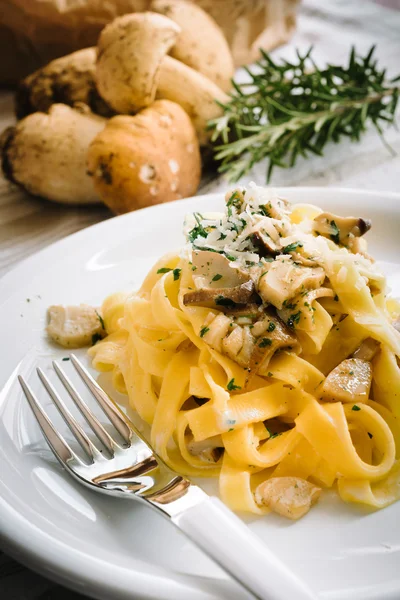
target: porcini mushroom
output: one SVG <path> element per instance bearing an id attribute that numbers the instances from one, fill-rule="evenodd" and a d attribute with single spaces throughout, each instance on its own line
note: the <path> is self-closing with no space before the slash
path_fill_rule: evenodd
<path id="1" fill-rule="evenodd" d="M 16 118 L 21 119 L 27 115 L 37 111 L 47 112 L 52 104 L 61 103 L 72 106 L 82 102 L 89 106 L 94 113 L 104 116 L 111 116 L 112 110 L 100 96 L 97 90 L 94 77 L 96 68 L 96 48 L 90 47 L 78 51 L 63 57 L 54 60 L 42 68 L 36 71 L 21 81 L 17 89 L 15 101 Z"/>
<path id="2" fill-rule="evenodd" d="M 116 214 L 120 214 L 162 202 L 166 202 L 193 195 L 196 191 L 200 180 L 200 158 L 198 142 L 191 121 L 183 109 L 177 104 L 165 100 L 155 102 L 149 107 L 134 116 L 116 116 L 109 120 L 105 129 L 95 138 L 90 146 L 87 157 L 88 174 L 93 178 L 94 186 L 100 197 Z"/>
<path id="3" fill-rule="evenodd" d="M 272 477 L 259 485 L 255 492 L 255 501 L 261 506 L 267 506 L 273 511 L 283 516 L 293 520 L 297 520 L 306 514 L 319 498 L 322 489 L 299 477 Z"/>
<path id="4" fill-rule="evenodd" d="M 102 97 L 119 113 L 126 114 L 133 113 L 149 105 L 154 101 L 158 83 L 160 65 L 164 57 L 175 42 L 181 29 L 174 21 L 158 13 L 144 12 L 124 15 L 115 19 L 103 29 L 99 37 L 96 76 L 96 83 Z"/>
<path id="5" fill-rule="evenodd" d="M 255 290 L 254 282 L 251 280 L 234 287 L 220 288 L 205 288 L 198 290 L 185 293 L 182 301 L 186 305 L 199 306 L 211 308 L 216 308 L 223 311 L 226 308 L 232 308 L 238 305 L 244 305 L 254 300 Z"/>
<path id="6" fill-rule="evenodd" d="M 94 343 L 106 335 L 101 317 L 96 309 L 88 305 L 82 304 L 78 306 L 50 306 L 48 309 L 48 315 L 49 323 L 47 327 L 47 333 L 52 340 L 63 347 L 72 348 L 84 347 Z"/>
<path id="7" fill-rule="evenodd" d="M 205 76 L 226 92 L 231 88 L 231 79 L 234 73 L 233 59 L 226 39 L 222 31 L 213 18 L 201 8 L 193 3 L 180 0 L 153 0 L 150 5 L 150 10 L 164 15 L 176 22 L 182 30 L 170 51 L 170 56 L 185 64 Z"/>
<path id="8" fill-rule="evenodd" d="M 371 221 L 355 217 L 343 217 L 332 214 L 333 213 L 324 212 L 315 217 L 313 227 L 315 232 L 330 239 L 336 243 L 346 245 L 354 238 L 362 236 L 371 229 Z"/>
<path id="9" fill-rule="evenodd" d="M 92 181 L 86 172 L 86 154 L 91 140 L 105 127 L 106 119 L 93 114 L 83 106 L 79 109 L 60 104 L 53 104 L 48 114 L 39 112 L 29 115 L 18 122 L 16 126 L 6 129 L 0 140 L 2 151 L 2 167 L 5 177 L 19 185 L 32 194 L 58 202 L 73 204 L 98 202 L 99 198 L 94 189 Z"/>
<path id="10" fill-rule="evenodd" d="M 328 375 L 317 392 L 322 400 L 336 402 L 336 401 L 357 403 L 358 402 L 367 402 L 369 395 L 372 379 L 372 367 L 369 361 L 358 358 L 351 358 L 343 361 L 334 369 Z"/>

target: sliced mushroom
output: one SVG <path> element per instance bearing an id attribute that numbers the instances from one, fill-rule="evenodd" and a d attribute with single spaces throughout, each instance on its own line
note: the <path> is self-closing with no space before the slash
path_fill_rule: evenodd
<path id="1" fill-rule="evenodd" d="M 251 234 L 251 240 L 254 246 L 255 246 L 260 257 L 264 258 L 267 257 L 275 257 L 280 251 L 280 244 L 275 243 L 270 236 L 267 236 L 260 231 L 257 231 Z"/>
<path id="2" fill-rule="evenodd" d="M 284 305 L 285 301 L 289 300 L 297 295 L 301 290 L 318 288 L 322 285 L 325 278 L 325 273 L 323 268 L 319 267 L 312 268 L 295 264 L 291 257 L 287 256 L 279 256 L 272 262 L 266 264 L 264 273 L 262 273 L 258 282 L 258 292 L 263 300 L 271 304 L 280 310 Z"/>
<path id="3" fill-rule="evenodd" d="M 326 401 L 335 402 L 340 401 L 346 403 L 350 402 L 355 403 L 368 401 L 372 378 L 372 366 L 369 361 L 358 358 L 351 358 L 343 361 L 334 369 L 328 375 L 321 386 L 318 391 L 320 399 Z"/>
<path id="4" fill-rule="evenodd" d="M 207 13 L 194 3 L 180 0 L 153 0 L 149 8 L 153 11 L 164 15 L 176 22 L 182 30 L 170 52 L 171 56 L 206 76 L 226 92 L 231 86 L 231 79 L 234 73 L 233 59 L 226 39 L 221 29 Z"/>
<path id="5" fill-rule="evenodd" d="M 78 306 L 50 306 L 48 310 L 49 323 L 47 327 L 47 332 L 49 336 L 53 341 L 62 346 L 68 348 L 77 348 L 87 346 L 104 337 L 106 333 L 103 328 L 103 323 L 97 310 L 89 305 L 82 304 Z"/>
<path id="6" fill-rule="evenodd" d="M 282 516 L 295 520 L 300 518 L 306 514 L 319 498 L 322 489 L 301 478 L 295 477 L 273 477 L 263 482 L 256 488 L 255 495 L 256 503 L 262 506 L 267 506 L 273 511 Z"/>
<path id="7" fill-rule="evenodd" d="M 254 281 L 250 280 L 240 285 L 230 288 L 212 288 L 202 289 L 185 293 L 183 299 L 184 305 L 200 306 L 210 308 L 215 308 L 219 310 L 231 309 L 239 305 L 244 305 L 255 300 L 257 297 L 255 290 Z"/>
<path id="8" fill-rule="evenodd" d="M 370 337 L 363 340 L 363 341 L 358 349 L 353 353 L 352 358 L 365 360 L 366 361 L 372 361 L 375 356 L 380 348 L 380 343 L 376 340 Z"/>
<path id="9" fill-rule="evenodd" d="M 193 279 L 197 289 L 202 289 L 207 288 L 211 289 L 230 288 L 236 287 L 249 281 L 249 275 L 239 269 L 231 267 L 231 262 L 223 255 L 215 252 L 205 251 L 193 251 L 192 258 Z"/>
<path id="10" fill-rule="evenodd" d="M 192 438 L 187 444 L 187 448 L 189 453 L 194 456 L 198 457 L 206 462 L 211 462 L 215 463 L 219 460 L 222 455 L 224 449 L 222 439 L 220 435 L 217 435 L 201 441 L 196 441 Z"/>
<path id="11" fill-rule="evenodd" d="M 335 215 L 331 213 L 326 212 L 320 214 L 314 218 L 314 231 L 318 234 L 328 238 L 339 244 L 348 245 L 349 241 L 354 238 L 363 236 L 366 232 L 370 230 L 372 224 L 370 220 L 365 220 L 361 218 L 353 217 L 343 217 Z"/>
<path id="12" fill-rule="evenodd" d="M 179 26 L 172 20 L 160 14 L 147 12 L 129 14 L 116 18 L 102 30 L 99 38 L 96 77 L 97 87 L 102 97 L 119 113 L 130 113 L 135 112 L 151 104 L 155 98 L 161 62 L 176 41 L 181 30 Z"/>

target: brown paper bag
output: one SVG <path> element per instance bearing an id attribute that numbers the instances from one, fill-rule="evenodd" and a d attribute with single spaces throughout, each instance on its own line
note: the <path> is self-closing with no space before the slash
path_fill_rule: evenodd
<path id="1" fill-rule="evenodd" d="M 47 0 L 0 0 L 0 85 L 11 85 L 54 58 L 67 54 L 75 50 L 96 44 L 98 35 L 104 25 L 117 16 L 127 13 L 148 10 L 152 0 Z M 269 50 L 287 41 L 293 33 L 296 23 L 296 6 L 299 0 L 196 0 L 198 4 L 214 18 L 223 30 L 229 43 L 237 65 L 248 63 L 257 58 L 259 46 Z"/>

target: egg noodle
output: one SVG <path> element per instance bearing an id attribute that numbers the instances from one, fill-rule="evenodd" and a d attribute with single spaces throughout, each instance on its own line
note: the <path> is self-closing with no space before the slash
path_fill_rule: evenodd
<path id="1" fill-rule="evenodd" d="M 136 294 L 115 293 L 106 299 L 101 309 L 107 336 L 88 350 L 98 371 L 112 371 L 114 388 L 128 396 L 130 404 L 151 428 L 151 444 L 157 454 L 174 470 L 188 476 L 218 477 L 221 499 L 234 510 L 262 514 L 272 509 L 293 519 L 305 513 L 318 497 L 321 488 L 336 486 L 341 499 L 381 508 L 400 498 L 400 335 L 398 331 L 400 304 L 386 295 L 386 282 L 367 253 L 363 235 L 370 226 L 369 222 L 351 217 L 337 217 L 310 205 L 291 205 L 271 191 L 251 184 L 249 188 L 228 193 L 225 214 L 195 215 L 185 222 L 187 243 L 181 251 L 163 256 L 151 270 Z"/>

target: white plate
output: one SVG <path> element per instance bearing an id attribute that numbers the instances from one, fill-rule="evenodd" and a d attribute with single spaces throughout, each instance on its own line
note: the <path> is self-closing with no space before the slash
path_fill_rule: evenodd
<path id="1" fill-rule="evenodd" d="M 47 344 L 44 333 L 46 307 L 53 303 L 87 303 L 97 305 L 113 290 L 137 288 L 150 265 L 164 252 L 181 245 L 181 225 L 186 212 L 220 209 L 223 202 L 221 195 L 207 195 L 143 210 L 104 222 L 60 241 L 24 262 L 0 282 L 1 347 L 0 386 L 8 383 L 0 399 L 0 530 L 4 549 L 33 568 L 50 577 L 93 597 L 116 600 L 128 598 L 209 600 L 218 598 L 243 599 L 245 594 L 163 518 L 132 501 L 104 497 L 84 489 L 66 475 L 52 457 L 13 377 L 7 380 L 19 365 L 33 382 L 32 363 L 39 360 L 48 366 L 52 357 L 65 354 Z M 300 522 L 292 523 L 275 516 L 249 520 L 251 526 L 323 599 L 396 600 L 400 599 L 400 502 L 378 513 L 343 503 L 331 492 Z M 293 202 L 310 202 L 340 214 L 359 214 L 373 219 L 373 229 L 368 235 L 371 253 L 382 262 L 394 292 L 400 295 L 400 195 L 317 188 L 287 188 L 279 192 Z"/>

